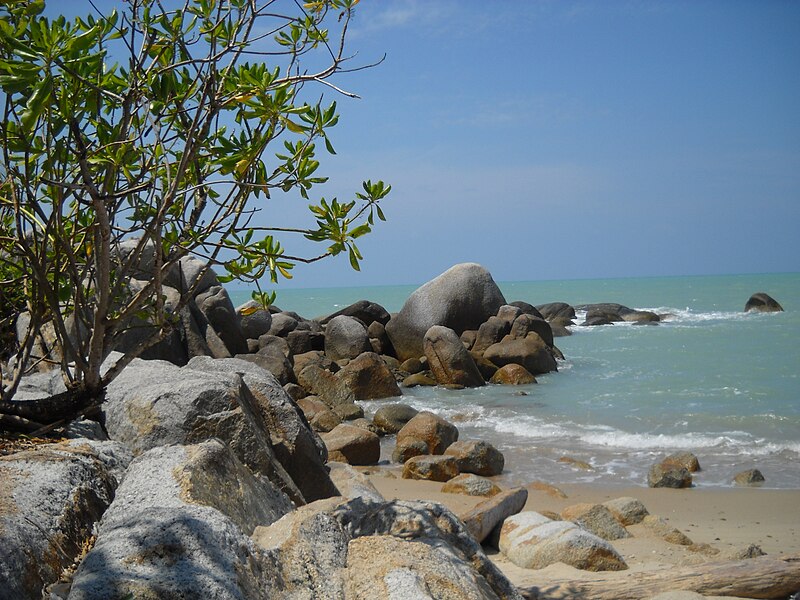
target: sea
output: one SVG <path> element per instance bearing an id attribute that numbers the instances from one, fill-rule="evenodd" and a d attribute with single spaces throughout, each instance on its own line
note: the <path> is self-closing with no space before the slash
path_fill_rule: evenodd
<path id="1" fill-rule="evenodd" d="M 538 383 L 522 386 L 492 386 L 456 391 L 437 387 L 404 389 L 402 398 L 361 403 L 368 417 L 384 404 L 400 401 L 438 414 L 457 425 L 461 439 L 487 440 L 505 454 L 506 467 L 501 479 L 508 485 L 535 481 L 645 486 L 649 466 L 671 453 L 690 450 L 698 457 L 702 470 L 694 475 L 694 486 L 711 488 L 730 487 L 737 472 L 757 467 L 764 475 L 766 488 L 800 489 L 800 273 L 512 282 L 497 282 L 507 301 L 522 300 L 535 305 L 559 300 L 573 305 L 613 302 L 667 316 L 655 326 L 620 323 L 591 327 L 571 326 L 571 335 L 554 340 L 565 357 L 555 372 L 538 376 Z M 398 311 L 417 285 L 349 288 L 280 290 L 276 305 L 309 318 L 327 315 L 363 298 L 376 302 L 391 312 Z M 755 292 L 766 292 L 783 305 L 784 313 L 743 312 L 748 297 Z M 231 293 L 236 306 L 248 299 L 249 292 L 238 290 Z M 393 442 L 385 438 L 382 458 L 389 459 Z"/>

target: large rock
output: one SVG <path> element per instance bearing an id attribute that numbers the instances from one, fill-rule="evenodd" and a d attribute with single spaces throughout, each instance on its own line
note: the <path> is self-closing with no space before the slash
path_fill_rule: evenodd
<path id="1" fill-rule="evenodd" d="M 332 319 L 327 323 L 325 335 L 325 354 L 334 361 L 339 361 L 345 359 L 353 359 L 361 354 L 372 350 L 366 326 L 356 318 L 344 315 L 340 315 Z"/>
<path id="2" fill-rule="evenodd" d="M 485 441 L 465 440 L 453 442 L 445 451 L 445 455 L 453 456 L 456 460 L 460 473 L 470 473 L 486 477 L 496 476 L 502 473 L 504 465 L 504 455 L 491 444 Z"/>
<path id="3" fill-rule="evenodd" d="M 680 468 L 684 468 L 691 473 L 700 471 L 701 469 L 699 461 L 696 455 L 691 452 L 685 451 L 669 454 L 662 462 L 661 464 L 665 466 L 671 466 Z"/>
<path id="4" fill-rule="evenodd" d="M 536 332 L 548 346 L 553 346 L 554 342 L 554 338 L 551 325 L 545 320 L 530 314 L 520 314 L 513 322 L 509 334 L 512 338 L 517 339 L 525 338 L 529 332 Z"/>
<path id="5" fill-rule="evenodd" d="M 219 441 L 209 441 L 198 445 L 162 447 L 151 450 L 133 462 L 109 509 L 99 525 L 96 544 L 83 561 L 75 575 L 70 595 L 73 600 L 116 598 L 208 598 L 233 599 L 266 598 L 272 585 L 269 569 L 248 536 L 258 526 L 267 526 L 293 509 L 289 499 L 267 481 L 256 477 Z"/>
<path id="6" fill-rule="evenodd" d="M 386 330 L 400 360 L 421 356 L 423 352 L 423 339 L 426 332 L 434 325 L 441 325 L 452 329 L 459 335 L 467 329 L 476 329 L 490 317 L 497 314 L 498 309 L 506 303 L 500 290 L 487 270 L 473 262 L 456 265 L 419 288 L 411 294 L 399 313 L 388 322 Z"/>
<path id="7" fill-rule="evenodd" d="M 270 345 L 260 349 L 256 354 L 237 354 L 234 358 L 250 362 L 269 372 L 283 385 L 295 382 L 295 377 L 291 362 L 277 345 Z"/>
<path id="8" fill-rule="evenodd" d="M 478 387 L 483 386 L 485 382 L 472 357 L 462 343 L 455 331 L 447 327 L 434 325 L 424 334 L 423 349 L 430 368 L 438 383 L 445 385 L 455 385 L 467 387 Z"/>
<path id="9" fill-rule="evenodd" d="M 428 449 L 427 454 L 443 454 L 446 449 L 458 439 L 458 429 L 452 424 L 437 415 L 428 411 L 422 411 L 412 418 L 397 434 L 397 446 L 400 447 L 414 441 L 422 441 Z"/>
<path id="10" fill-rule="evenodd" d="M 396 434 L 414 417 L 420 412 L 407 404 L 398 403 L 383 406 L 378 409 L 373 417 L 373 421 L 376 427 L 384 434 Z"/>
<path id="11" fill-rule="evenodd" d="M 239 317 L 234 308 L 227 291 L 221 286 L 213 286 L 195 297 L 195 303 L 198 310 L 207 321 L 214 333 L 223 343 L 228 354 L 223 353 L 221 349 L 216 350 L 214 356 L 218 358 L 225 358 L 239 354 L 244 354 L 248 352 L 247 342 L 239 323 Z M 214 352 L 215 348 L 211 343 L 213 336 L 207 331 L 206 340 Z"/>
<path id="12" fill-rule="evenodd" d="M 570 321 L 576 319 L 575 309 L 569 304 L 562 302 L 554 302 L 552 303 L 542 304 L 535 307 L 539 314 L 541 316 L 548 321 L 551 321 L 555 319 L 564 319 Z"/>
<path id="13" fill-rule="evenodd" d="M 513 363 L 509 363 L 496 370 L 490 379 L 490 383 L 505 385 L 524 385 L 537 383 L 536 378 L 523 366 Z"/>
<path id="14" fill-rule="evenodd" d="M 528 491 L 524 488 L 513 488 L 491 497 L 477 505 L 468 511 L 459 515 L 469 532 L 480 544 L 491 534 L 493 530 L 507 518 L 520 512 L 526 503 L 528 496 Z"/>
<path id="15" fill-rule="evenodd" d="M 649 487 L 658 488 L 687 488 L 692 486 L 692 477 L 690 473 L 686 468 L 668 464 L 661 463 L 657 463 L 650 468 L 647 479 Z"/>
<path id="16" fill-rule="evenodd" d="M 626 563 L 616 550 L 606 541 L 586 531 L 570 521 L 553 521 L 536 512 L 524 512 L 507 518 L 502 527 L 499 540 L 499 548 L 511 562 L 520 567 L 530 569 L 540 569 L 557 562 L 561 562 L 581 570 L 599 571 L 628 569 Z"/>
<path id="17" fill-rule="evenodd" d="M 458 519 L 440 504 L 396 501 L 378 502 L 357 498 L 349 501 L 330 499 L 302 507 L 271 526 L 258 528 L 253 537 L 277 572 L 274 597 L 306 599 L 326 598 L 447 598 L 495 598 L 505 600 L 521 600 L 520 594 L 483 552 Z"/>
<path id="18" fill-rule="evenodd" d="M 472 352 L 482 353 L 491 345 L 498 342 L 511 332 L 511 323 L 507 320 L 498 316 L 491 316 L 488 320 L 481 324 L 478 330 L 475 341 L 471 348 Z"/>
<path id="19" fill-rule="evenodd" d="M 198 357 L 190 361 L 188 368 L 209 373 L 217 373 L 240 376 L 248 391 L 252 396 L 252 401 L 245 395 L 243 406 L 252 411 L 249 417 L 256 426 L 266 430 L 275 456 L 303 494 L 304 499 L 309 502 L 336 494 L 336 489 L 329 479 L 325 465 L 328 459 L 325 445 L 318 435 L 312 431 L 303 413 L 295 402 L 291 399 L 273 375 L 255 365 L 234 359 L 213 360 L 207 357 Z"/>
<path id="20" fill-rule="evenodd" d="M 640 523 L 645 517 L 649 515 L 649 512 L 641 501 L 632 497 L 620 497 L 604 502 L 603 505 L 610 510 L 613 516 L 624 526 L 634 525 Z"/>
<path id="21" fill-rule="evenodd" d="M 620 524 L 609 508 L 601 504 L 582 503 L 564 508 L 561 513 L 562 518 L 573 522 L 590 532 L 608 541 L 630 537 L 630 533 Z"/>
<path id="22" fill-rule="evenodd" d="M 63 569 L 67 568 L 80 555 L 82 547 L 90 542 L 94 523 L 98 521 L 111 502 L 118 482 L 132 457 L 124 446 L 115 442 L 99 442 L 77 439 L 66 443 L 42 445 L 32 449 L 0 457 L 0 597 L 9 599 L 42 598 L 44 587 L 57 581 Z"/>
<path id="23" fill-rule="evenodd" d="M 393 375 L 382 359 L 376 354 L 372 352 L 366 352 L 359 355 L 351 361 L 336 374 L 340 382 L 351 391 L 353 400 L 365 400 L 380 399 L 398 396 L 402 394 Z"/>
<path id="24" fill-rule="evenodd" d="M 379 304 L 366 300 L 360 300 L 320 320 L 320 323 L 326 324 L 334 318 L 342 315 L 356 318 L 369 327 L 373 322 L 377 322 L 382 325 L 386 325 L 390 319 L 390 314 Z"/>
<path id="25" fill-rule="evenodd" d="M 515 339 L 508 335 L 500 342 L 489 347 L 484 353 L 484 357 L 499 367 L 512 363 L 521 365 L 533 375 L 546 373 L 557 370 L 557 362 L 547 345 L 536 332 L 529 332 L 524 339 Z"/>
<path id="26" fill-rule="evenodd" d="M 752 311 L 765 312 L 780 312 L 784 310 L 781 305 L 769 295 L 763 292 L 758 292 L 751 296 L 746 303 L 744 310 L 746 312 Z"/>
<path id="27" fill-rule="evenodd" d="M 309 393 L 319 397 L 330 407 L 343 403 L 352 403 L 355 399 L 353 391 L 341 380 L 335 374 L 324 368 L 318 363 L 312 362 L 298 372 L 298 383 Z"/>
<path id="28" fill-rule="evenodd" d="M 329 460 L 347 463 L 353 465 L 374 465 L 380 460 L 380 437 L 366 429 L 343 423 L 338 425 L 328 433 L 325 433 L 321 436 L 327 447 Z"/>
<path id="29" fill-rule="evenodd" d="M 259 337 L 268 333 L 272 324 L 272 316 L 269 310 L 264 308 L 261 304 L 253 300 L 251 300 L 236 308 L 236 312 L 239 317 L 240 327 L 244 336 L 249 339 L 258 339 Z"/>
<path id="30" fill-rule="evenodd" d="M 454 457 L 442 455 L 420 455 L 409 458 L 404 464 L 402 474 L 403 479 L 413 479 L 443 482 L 449 481 L 459 474 L 457 463 Z"/>

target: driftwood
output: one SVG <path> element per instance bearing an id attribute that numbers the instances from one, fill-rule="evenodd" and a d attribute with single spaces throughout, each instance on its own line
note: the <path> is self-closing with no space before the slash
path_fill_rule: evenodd
<path id="1" fill-rule="evenodd" d="M 641 600 L 665 591 L 689 590 L 708 596 L 730 596 L 742 598 L 765 599 L 783 598 L 800 590 L 800 555 L 790 555 L 775 558 L 766 556 L 743 560 L 705 563 L 690 567 L 671 568 L 650 572 L 638 572 L 592 573 L 578 579 L 542 579 L 540 585 L 520 587 L 520 592 L 530 600 L 572 599 L 579 600 Z"/>

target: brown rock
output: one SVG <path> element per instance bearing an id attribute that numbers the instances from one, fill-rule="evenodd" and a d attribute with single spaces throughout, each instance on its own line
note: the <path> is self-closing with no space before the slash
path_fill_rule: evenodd
<path id="1" fill-rule="evenodd" d="M 328 433 L 321 436 L 328 450 L 329 461 L 344 462 L 353 465 L 369 465 L 376 464 L 380 459 L 380 438 L 375 434 L 367 430 L 347 424 L 340 424 Z"/>
<path id="2" fill-rule="evenodd" d="M 601 504 L 582 503 L 570 506 L 562 510 L 561 515 L 563 519 L 571 521 L 603 539 L 610 541 L 630 537 L 630 533 L 617 521 L 609 509 Z"/>
<path id="3" fill-rule="evenodd" d="M 479 387 L 485 384 L 484 380 L 468 350 L 464 346 L 455 331 L 444 326 L 436 325 L 428 330 L 423 339 L 423 348 L 431 370 L 438 383 L 445 385 L 452 384 L 467 387 Z"/>
<path id="4" fill-rule="evenodd" d="M 459 470 L 463 473 L 471 473 L 486 477 L 494 476 L 501 474 L 504 466 L 504 455 L 488 442 L 468 440 L 470 441 L 457 441 L 446 448 L 445 454 L 456 458 Z"/>
<path id="5" fill-rule="evenodd" d="M 373 418 L 373 421 L 377 428 L 385 434 L 394 434 L 399 432 L 405 424 L 406 424 L 420 412 L 406 404 L 398 403 L 383 406 L 377 410 Z"/>
<path id="6" fill-rule="evenodd" d="M 513 488 L 489 498 L 483 501 L 471 509 L 459 515 L 468 530 L 477 541 L 483 543 L 493 530 L 509 516 L 519 513 L 527 502 L 528 494 L 526 488 Z"/>
<path id="7" fill-rule="evenodd" d="M 736 474 L 734 478 L 734 484 L 741 486 L 745 486 L 756 487 L 760 486 L 764 483 L 765 479 L 762 473 L 757 469 L 750 469 Z"/>
<path id="8" fill-rule="evenodd" d="M 372 352 L 365 352 L 356 357 L 338 372 L 336 376 L 345 387 L 351 391 L 353 400 L 366 400 L 387 398 L 397 396 L 402 394 L 391 372 L 384 361 L 376 354 Z"/>
<path id="9" fill-rule="evenodd" d="M 517 364 L 512 363 L 499 368 L 490 379 L 490 383 L 496 384 L 513 385 L 523 385 L 537 383 L 536 378 L 522 366 Z"/>
<path id="10" fill-rule="evenodd" d="M 670 466 L 659 463 L 650 468 L 648 475 L 648 483 L 649 487 L 658 488 L 662 487 L 669 488 L 687 488 L 692 486 L 692 477 L 687 468 Z"/>
<path id="11" fill-rule="evenodd" d="M 623 526 L 627 526 L 640 523 L 649 513 L 643 503 L 636 498 L 628 497 L 620 497 L 603 503 Z"/>
<path id="12" fill-rule="evenodd" d="M 403 379 L 402 384 L 403 387 L 410 388 L 421 386 L 432 387 L 437 385 L 437 382 L 423 373 L 415 373 Z"/>
<path id="13" fill-rule="evenodd" d="M 409 458 L 404 464 L 402 475 L 403 479 L 417 479 L 444 482 L 448 481 L 458 475 L 458 469 L 456 461 L 453 457 L 440 455 L 422 455 Z"/>
<path id="14" fill-rule="evenodd" d="M 542 481 L 533 481 L 525 487 L 528 489 L 537 491 L 541 491 L 555 498 L 565 499 L 569 496 L 557 487 Z"/>
<path id="15" fill-rule="evenodd" d="M 701 469 L 698 458 L 691 452 L 686 451 L 672 454 L 668 456 L 662 461 L 662 465 L 680 467 L 684 468 L 691 473 L 700 471 Z"/>
<path id="16" fill-rule="evenodd" d="M 539 335 L 531 331 L 524 339 L 514 339 L 507 335 L 501 342 L 488 347 L 483 356 L 499 367 L 512 363 L 521 365 L 531 373 L 535 375 L 557 370 L 557 363 L 552 353 Z"/>
<path id="17" fill-rule="evenodd" d="M 409 438 L 400 443 L 396 444 L 392 454 L 392 461 L 398 463 L 403 464 L 412 457 L 424 455 L 428 454 L 428 446 L 424 441 L 413 438 Z"/>
<path id="18" fill-rule="evenodd" d="M 655 515 L 648 515 L 640 522 L 649 530 L 669 543 L 680 545 L 689 546 L 693 544 L 692 540 L 677 529 L 672 527 L 663 519 Z"/>
<path id="19" fill-rule="evenodd" d="M 571 457 L 563 456 L 558 459 L 558 462 L 565 463 L 577 469 L 591 471 L 595 469 L 587 462 Z"/>
<path id="20" fill-rule="evenodd" d="M 421 440 L 427 444 L 428 454 L 443 454 L 447 447 L 458 439 L 458 431 L 455 426 L 433 413 L 423 410 L 406 423 L 397 435 L 397 441 L 398 447 L 409 439 Z"/>
<path id="21" fill-rule="evenodd" d="M 446 482 L 441 490 L 444 493 L 459 494 L 490 497 L 499 494 L 502 490 L 495 483 L 488 479 L 469 473 L 463 473 Z"/>

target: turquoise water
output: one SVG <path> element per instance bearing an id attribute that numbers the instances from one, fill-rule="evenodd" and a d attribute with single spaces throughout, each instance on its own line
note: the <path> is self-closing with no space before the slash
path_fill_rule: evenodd
<path id="1" fill-rule="evenodd" d="M 472 390 L 452 391 L 435 388 L 406 390 L 403 401 L 456 421 L 463 438 L 488 439 L 507 456 L 507 480 L 521 483 L 539 478 L 557 483 L 596 482 L 645 485 L 646 469 L 661 456 L 679 449 L 697 453 L 704 470 L 695 477 L 696 486 L 728 486 L 737 471 L 757 466 L 765 475 L 768 487 L 800 489 L 800 274 L 752 275 L 499 283 L 507 300 L 524 300 L 533 304 L 555 301 L 571 303 L 615 302 L 672 316 L 657 326 L 618 324 L 590 328 L 572 327 L 573 335 L 555 340 L 567 359 L 559 364 L 559 372 L 540 376 L 538 384 L 519 387 L 489 386 Z M 308 317 L 321 316 L 363 298 L 378 302 L 391 311 L 397 311 L 416 286 L 293 290 L 280 293 L 277 305 Z M 756 291 L 766 291 L 784 306 L 784 313 L 742 313 L 747 298 Z M 565 455 L 591 463 L 592 471 L 578 470 L 558 460 Z M 372 413 L 382 402 L 365 402 L 365 410 Z M 247 294 L 233 293 L 235 304 L 244 300 Z"/>

